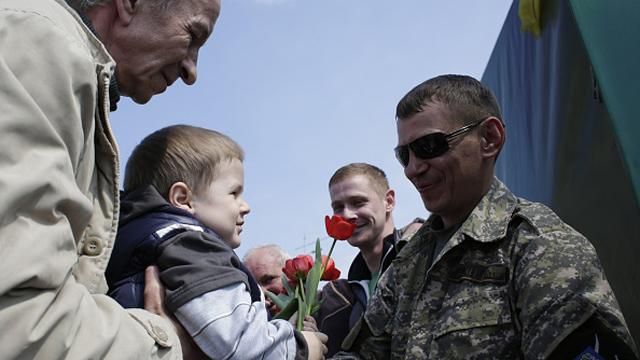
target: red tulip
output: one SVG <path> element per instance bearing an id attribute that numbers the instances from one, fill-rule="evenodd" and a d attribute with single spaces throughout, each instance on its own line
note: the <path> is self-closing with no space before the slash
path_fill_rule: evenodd
<path id="1" fill-rule="evenodd" d="M 285 265 L 283 268 L 283 271 L 289 280 L 296 283 L 298 279 L 305 279 L 307 275 L 315 263 L 310 255 L 299 255 L 292 259 L 286 260 Z"/>
<path id="2" fill-rule="evenodd" d="M 338 279 L 341 273 L 335 266 L 333 259 L 326 257 L 328 256 L 323 255 L 322 258 L 322 262 L 324 270 L 321 279 L 322 280 L 330 281 Z"/>
<path id="3" fill-rule="evenodd" d="M 325 216 L 325 223 L 327 234 L 331 237 L 337 240 L 345 240 L 351 237 L 357 225 L 337 215 L 331 216 L 333 217 Z"/>

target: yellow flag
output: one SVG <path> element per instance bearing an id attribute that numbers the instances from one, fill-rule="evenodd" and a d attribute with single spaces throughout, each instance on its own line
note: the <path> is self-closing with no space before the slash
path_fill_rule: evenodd
<path id="1" fill-rule="evenodd" d="M 541 0 L 520 0 L 518 13 L 521 21 L 521 30 L 530 32 L 534 34 L 534 36 L 539 37 L 541 33 Z"/>

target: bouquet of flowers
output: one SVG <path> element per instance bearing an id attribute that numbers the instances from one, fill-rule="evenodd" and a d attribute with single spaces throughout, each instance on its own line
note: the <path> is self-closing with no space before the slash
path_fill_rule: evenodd
<path id="1" fill-rule="evenodd" d="M 299 255 L 286 261 L 283 270 L 282 283 L 288 293 L 276 295 L 267 291 L 267 295 L 282 310 L 274 318 L 287 320 L 297 311 L 296 329 L 302 330 L 305 316 L 312 315 L 319 309 L 318 294 L 318 287 L 320 280 L 331 281 L 339 278 L 340 273 L 331 257 L 335 245 L 337 240 L 345 240 L 351 237 L 356 225 L 339 216 L 325 217 L 325 223 L 327 234 L 334 239 L 331 247 L 327 256 L 321 255 L 320 240 L 316 239 L 315 258 L 309 255 Z"/>

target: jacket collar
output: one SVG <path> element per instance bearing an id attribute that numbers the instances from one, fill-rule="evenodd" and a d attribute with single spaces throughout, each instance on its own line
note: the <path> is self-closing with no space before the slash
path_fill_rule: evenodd
<path id="1" fill-rule="evenodd" d="M 481 242 L 490 242 L 498 240 L 506 236 L 508 225 L 517 207 L 518 201 L 515 195 L 500 181 L 495 176 L 489 190 L 474 209 L 467 219 L 463 223 L 459 232 L 474 240 Z"/>
<path id="2" fill-rule="evenodd" d="M 399 230 L 395 229 L 392 233 L 383 238 L 383 248 L 381 262 L 381 273 L 385 271 L 395 256 L 398 250 L 396 248 L 400 235 Z M 348 280 L 371 280 L 372 275 L 368 268 L 361 252 L 359 252 L 349 268 Z"/>
<path id="3" fill-rule="evenodd" d="M 486 243 L 497 241 L 505 237 L 507 233 L 509 223 L 518 206 L 518 199 L 504 184 L 494 177 L 490 188 L 460 227 L 452 236 L 432 264 L 432 268 L 443 256 L 448 251 L 466 240 L 476 241 Z M 437 215 L 432 215 L 427 221 L 429 226 L 435 221 L 440 221 Z M 428 225 L 423 228 L 429 228 Z"/>
<path id="4" fill-rule="evenodd" d="M 120 215 L 119 226 L 123 226 L 136 219 L 155 212 L 162 212 L 174 215 L 193 219 L 197 221 L 190 213 L 169 204 L 155 188 L 153 185 L 147 185 L 130 192 L 121 192 L 120 201 Z"/>
<path id="5" fill-rule="evenodd" d="M 110 111 L 114 111 L 117 110 L 117 104 L 121 98 L 117 79 L 115 69 L 114 69 L 111 77 L 110 78 L 109 93 L 109 97 Z M 68 6 L 74 10 L 80 18 L 84 24 L 91 32 L 95 37 L 97 39 L 101 42 L 100 36 L 99 35 L 92 24 L 91 20 L 82 12 L 75 6 L 67 0 L 65 0 Z"/>
<path id="6" fill-rule="evenodd" d="M 495 176 L 489 189 L 452 237 L 465 236 L 479 242 L 490 242 L 498 240 L 506 235 L 507 228 L 513 214 L 517 207 L 518 201 L 514 194 L 500 181 Z M 441 223 L 441 218 L 436 215 L 431 215 L 427 221 L 425 228 L 433 228 L 435 224 Z"/>

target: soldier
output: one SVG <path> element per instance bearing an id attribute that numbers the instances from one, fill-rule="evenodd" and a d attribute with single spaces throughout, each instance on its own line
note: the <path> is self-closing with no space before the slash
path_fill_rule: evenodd
<path id="1" fill-rule="evenodd" d="M 494 165 L 505 140 L 505 130 L 498 104 L 493 94 L 478 81 L 467 76 L 443 75 L 429 80 L 417 86 L 401 99 L 396 111 L 398 142 L 395 152 L 408 178 L 418 190 L 426 207 L 432 214 L 426 223 L 402 250 L 380 280 L 363 318 L 344 342 L 353 354 L 340 353 L 337 358 L 394 359 L 545 359 L 549 358 L 636 359 L 637 351 L 593 246 L 585 237 L 565 223 L 546 206 L 517 197 L 494 176 Z"/>

